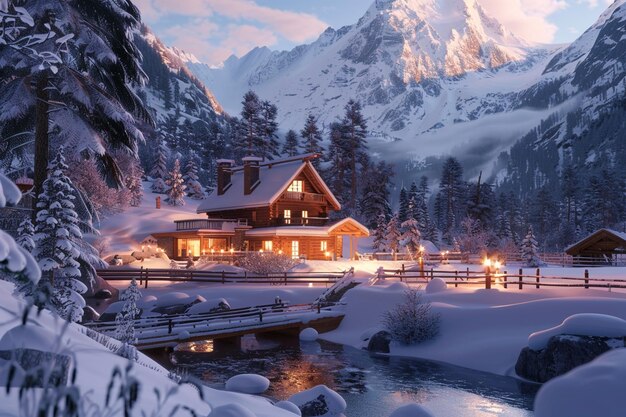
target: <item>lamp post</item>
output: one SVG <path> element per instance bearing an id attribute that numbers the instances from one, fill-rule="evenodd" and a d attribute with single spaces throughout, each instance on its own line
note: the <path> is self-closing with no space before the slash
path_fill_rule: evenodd
<path id="1" fill-rule="evenodd" d="M 491 259 L 487 258 L 484 259 L 483 265 L 485 268 L 485 289 L 491 289 L 491 271 L 492 263 Z"/>

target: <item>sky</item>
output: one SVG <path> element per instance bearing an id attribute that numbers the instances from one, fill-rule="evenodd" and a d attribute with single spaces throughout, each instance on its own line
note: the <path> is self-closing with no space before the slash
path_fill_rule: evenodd
<path id="1" fill-rule="evenodd" d="M 192 53 L 202 61 L 210 65 L 218 65 L 231 55 L 241 56 L 258 45 L 280 50 L 290 49 L 297 45 L 313 41 L 329 26 L 335 28 L 356 23 L 375 0 L 133 0 L 142 12 L 143 19 L 165 43 Z M 595 21 L 613 0 L 477 0 L 483 7 L 514 33 L 527 40 L 543 43 L 567 43 L 574 40 Z"/>

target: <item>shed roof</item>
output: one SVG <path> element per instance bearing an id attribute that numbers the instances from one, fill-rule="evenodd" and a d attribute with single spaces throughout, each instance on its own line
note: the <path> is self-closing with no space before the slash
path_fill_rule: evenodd
<path id="1" fill-rule="evenodd" d="M 598 246 L 597 253 L 606 253 L 614 251 L 617 248 L 622 248 L 626 251 L 626 233 L 604 228 L 605 229 L 599 229 L 588 236 L 565 249 L 565 252 L 570 255 L 576 255 L 586 251 L 593 250 L 594 245 Z M 606 242 L 607 238 L 611 243 L 612 249 L 608 249 Z M 604 249 L 599 246 L 600 242 L 605 242 Z"/>
<path id="2" fill-rule="evenodd" d="M 232 168 L 231 184 L 222 195 L 218 195 L 216 189 L 199 205 L 197 212 L 202 213 L 268 206 L 276 201 L 300 173 L 306 171 L 314 180 L 335 210 L 339 210 L 342 207 L 314 167 L 309 161 L 314 155 L 309 154 L 293 158 L 288 158 L 281 160 L 270 161 L 260 164 L 259 183 L 250 194 L 244 195 L 244 173 L 241 167 Z"/>

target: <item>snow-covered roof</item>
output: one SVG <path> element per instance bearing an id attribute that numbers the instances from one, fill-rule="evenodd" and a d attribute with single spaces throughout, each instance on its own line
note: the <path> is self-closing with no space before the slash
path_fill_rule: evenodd
<path id="1" fill-rule="evenodd" d="M 626 233 L 617 231 L 610 229 L 604 228 L 598 230 L 587 236 L 575 243 L 566 248 L 564 252 L 568 253 L 575 248 L 580 245 L 591 239 L 599 233 L 606 232 L 613 235 L 622 240 L 626 243 Z"/>
<path id="2" fill-rule="evenodd" d="M 276 201 L 298 175 L 306 169 L 315 179 L 320 186 L 332 206 L 336 211 L 342 207 L 308 159 L 312 155 L 303 155 L 296 159 L 290 158 L 283 160 L 268 161 L 260 165 L 259 171 L 259 183 L 250 194 L 244 195 L 244 173 L 240 166 L 232 169 L 231 184 L 222 195 L 218 195 L 216 189 L 198 206 L 197 212 L 201 213 L 268 206 Z"/>
<path id="3" fill-rule="evenodd" d="M 369 229 L 357 221 L 349 217 L 325 226 L 287 226 L 260 228 L 257 228 L 246 231 L 246 236 L 317 236 L 324 237 L 329 235 L 340 228 L 344 225 L 349 224 L 357 228 L 364 236 L 369 236 Z"/>

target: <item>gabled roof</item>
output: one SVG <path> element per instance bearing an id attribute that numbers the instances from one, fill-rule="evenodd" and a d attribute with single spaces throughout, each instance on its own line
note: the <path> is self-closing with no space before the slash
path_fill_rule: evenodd
<path id="1" fill-rule="evenodd" d="M 572 245 L 565 249 L 566 254 L 575 255 L 581 251 L 595 244 L 603 238 L 608 237 L 614 240 L 616 244 L 621 245 L 626 248 L 626 233 L 613 230 L 609 229 L 600 229 L 576 243 Z"/>
<path id="2" fill-rule="evenodd" d="M 303 156 L 271 161 L 260 164 L 260 170 L 259 174 L 260 182 L 249 195 L 244 195 L 244 176 L 242 167 L 232 167 L 231 184 L 222 195 L 218 195 L 215 189 L 199 206 L 196 212 L 201 213 L 269 206 L 275 202 L 295 179 L 304 171 L 312 176 L 316 185 L 320 187 L 328 200 L 335 210 L 340 210 L 341 206 L 315 168 L 309 161 L 313 155 L 303 155 Z"/>

